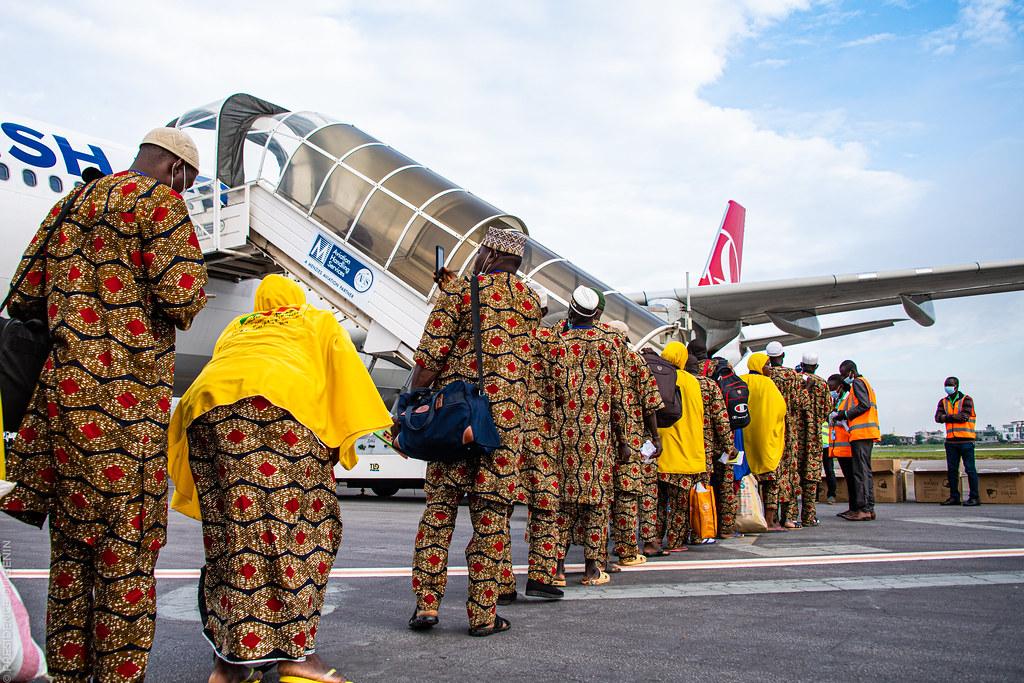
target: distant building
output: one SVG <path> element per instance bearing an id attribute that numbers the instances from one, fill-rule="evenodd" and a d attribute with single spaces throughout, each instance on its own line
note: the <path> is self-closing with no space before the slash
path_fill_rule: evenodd
<path id="1" fill-rule="evenodd" d="M 1024 442 L 1024 420 L 1018 420 L 1008 424 L 1004 424 L 1002 428 L 1002 437 L 1004 441 L 1013 442 Z"/>
<path id="2" fill-rule="evenodd" d="M 919 431 L 915 433 L 914 443 L 921 444 L 937 444 L 945 442 L 945 430 L 934 430 L 932 431 Z"/>
<path id="3" fill-rule="evenodd" d="M 997 443 L 1002 441 L 1002 432 L 992 425 L 990 424 L 983 429 L 978 429 L 976 433 L 977 443 Z"/>

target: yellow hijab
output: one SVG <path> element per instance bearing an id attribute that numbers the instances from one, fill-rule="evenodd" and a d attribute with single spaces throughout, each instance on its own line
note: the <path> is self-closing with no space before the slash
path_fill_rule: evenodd
<path id="1" fill-rule="evenodd" d="M 746 362 L 751 373 L 742 376 L 750 391 L 748 401 L 750 424 L 743 430 L 745 454 L 751 471 L 756 474 L 771 472 L 777 468 L 783 454 L 785 443 L 785 427 L 786 403 L 781 393 L 773 381 L 762 374 L 768 361 L 767 355 L 763 353 L 754 353 Z"/>
<path id="2" fill-rule="evenodd" d="M 704 408 L 700 385 L 696 378 L 682 369 L 685 365 L 688 358 L 688 352 L 684 344 L 674 340 L 666 346 L 661 355 L 664 359 L 678 368 L 676 380 L 676 385 L 680 390 L 683 407 L 681 418 L 670 427 L 659 430 L 663 450 L 658 461 L 659 472 L 674 474 L 691 474 L 706 472 L 706 457 L 703 432 L 704 418 Z"/>
<path id="3" fill-rule="evenodd" d="M 188 459 L 187 430 L 193 421 L 217 406 L 230 405 L 241 399 L 261 395 L 275 405 L 286 410 L 330 448 L 340 448 L 340 463 L 349 470 L 357 463 L 353 444 L 359 436 L 391 426 L 392 420 L 347 333 L 329 312 L 310 307 L 300 286 L 281 275 L 267 275 L 255 293 L 255 312 L 232 320 L 216 343 L 212 358 L 180 400 L 171 420 L 168 438 L 168 467 L 175 486 L 171 507 L 198 520 L 201 514 Z"/>

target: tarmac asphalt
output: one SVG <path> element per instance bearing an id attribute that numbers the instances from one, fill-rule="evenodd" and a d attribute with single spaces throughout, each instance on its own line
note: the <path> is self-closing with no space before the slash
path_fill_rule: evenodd
<path id="1" fill-rule="evenodd" d="M 414 605 L 407 574 L 423 499 L 418 491 L 385 500 L 340 488 L 345 536 L 332 579 L 317 644 L 321 656 L 359 683 L 367 681 L 578 681 L 923 680 L 1020 681 L 1024 672 L 1024 506 L 941 507 L 933 504 L 879 504 L 877 522 L 850 523 L 833 516 L 846 506 L 819 505 L 820 527 L 691 547 L 690 551 L 619 573 L 603 588 L 578 587 L 570 573 L 567 599 L 555 604 L 523 600 L 498 610 L 514 624 L 510 632 L 479 640 L 466 636 L 464 549 L 469 535 L 468 514 L 460 515 L 451 557 L 453 570 L 437 629 L 415 634 L 405 627 Z M 169 544 L 158 562 L 158 626 L 147 681 L 206 681 L 212 657 L 198 624 L 195 571 L 203 561 L 198 523 L 172 512 Z M 0 555 L 25 601 L 39 642 L 43 639 L 48 544 L 46 534 L 5 517 L 0 520 Z M 513 521 L 514 562 L 525 563 L 525 510 L 517 508 Z M 582 562 L 580 548 L 572 549 L 569 562 Z"/>

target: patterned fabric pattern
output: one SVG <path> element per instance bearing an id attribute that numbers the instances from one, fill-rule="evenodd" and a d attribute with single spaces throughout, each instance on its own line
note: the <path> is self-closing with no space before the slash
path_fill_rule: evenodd
<path id="1" fill-rule="evenodd" d="M 658 532 L 658 503 L 659 499 L 658 472 L 657 459 L 651 462 L 641 464 L 641 471 L 643 479 L 643 485 L 638 498 L 638 518 L 641 543 L 660 543 L 660 536 Z"/>
<path id="2" fill-rule="evenodd" d="M 471 629 L 491 623 L 495 615 L 505 552 L 510 543 L 508 520 L 510 506 L 472 493 L 469 497 L 469 511 L 474 532 L 466 549 L 469 583 L 467 612 Z M 458 512 L 458 505 L 464 493 L 456 488 L 428 481 L 425 487 L 427 502 L 416 537 L 412 574 L 412 586 L 417 599 L 417 610 L 438 610 L 446 589 L 449 548 Z M 511 576 L 511 566 L 504 566 L 508 573 L 503 577 L 506 587 Z"/>
<path id="3" fill-rule="evenodd" d="M 611 514 L 612 520 L 612 538 L 614 546 L 614 552 L 621 558 L 633 557 L 639 554 L 637 527 L 639 510 L 638 499 L 638 494 L 618 490 L 615 495 Z"/>
<path id="4" fill-rule="evenodd" d="M 688 542 L 690 534 L 689 515 L 689 498 L 692 487 L 699 482 L 708 483 L 707 474 L 671 474 L 661 473 L 663 497 L 662 505 L 666 540 L 666 548 L 676 548 L 684 546 Z"/>
<path id="5" fill-rule="evenodd" d="M 35 264 L 11 299 L 10 310 L 14 318 L 48 320 L 52 346 L 27 414 L 7 455 L 7 476 L 19 486 L 0 503 L 0 510 L 38 524 L 49 513 L 54 572 L 49 597 L 47 657 L 56 680 L 81 680 L 92 674 L 111 682 L 142 679 L 153 634 L 153 566 L 166 538 L 167 486 L 165 447 L 173 379 L 175 328 L 186 330 L 207 301 L 202 289 L 208 279 L 199 245 L 182 198 L 166 186 L 136 172 L 124 172 L 91 182 L 78 198 L 59 232 L 50 240 L 43 262 Z M 68 198 L 52 208 L 24 254 L 15 278 L 25 271 Z"/>
<path id="6" fill-rule="evenodd" d="M 562 475 L 562 502 L 574 505 L 585 505 L 608 509 L 611 505 L 612 481 L 614 458 L 613 449 L 612 416 L 615 411 L 621 411 L 621 400 L 616 379 L 620 371 L 621 354 L 619 336 L 599 328 L 568 328 L 560 334 L 561 346 L 552 346 L 551 352 L 559 355 L 563 374 L 556 386 L 557 404 L 557 430 L 563 446 L 559 462 Z"/>
<path id="7" fill-rule="evenodd" d="M 259 396 L 212 409 L 192 423 L 188 431 L 190 462 L 202 513 L 206 563 L 201 582 L 204 634 L 222 659 L 237 663 L 300 659 L 313 651 L 329 574 L 342 539 L 342 528 L 333 472 L 333 463 L 326 448 L 315 435 L 285 411 Z"/>
<path id="8" fill-rule="evenodd" d="M 527 403 L 528 381 L 534 357 L 534 330 L 540 322 L 540 305 L 536 294 L 515 275 L 508 273 L 477 275 L 480 284 L 481 330 L 484 364 L 483 388 L 491 402 L 491 411 L 502 441 L 502 447 L 486 457 L 455 463 L 428 463 L 427 478 L 505 505 L 512 504 L 517 498 L 518 463 L 524 425 L 528 425 Z M 444 287 L 428 319 L 414 361 L 422 367 L 439 373 L 433 386 L 440 388 L 455 380 L 478 382 L 472 330 L 470 281 L 459 278 Z"/>
<path id="9" fill-rule="evenodd" d="M 713 464 L 712 484 L 715 494 L 715 499 L 718 518 L 719 537 L 726 537 L 735 532 L 735 518 L 738 508 L 738 499 L 733 466 L 722 463 L 716 460 Z"/>
<path id="10" fill-rule="evenodd" d="M 517 501 L 528 505 L 533 509 L 556 511 L 559 503 L 560 483 L 560 470 L 558 466 L 558 454 L 561 444 L 554 438 L 555 420 L 555 383 L 561 375 L 562 370 L 551 360 L 557 360 L 557 354 L 551 350 L 559 348 L 560 342 L 557 334 L 550 329 L 539 326 L 534 331 L 535 336 L 527 405 L 527 423 L 522 440 L 523 446 L 518 460 L 520 473 Z"/>
<path id="11" fill-rule="evenodd" d="M 610 508 L 607 504 L 598 506 L 569 503 L 563 503 L 557 519 L 560 536 L 560 557 L 565 558 L 571 540 L 577 541 L 583 546 L 585 559 L 603 563 L 607 555 Z"/>
<path id="12" fill-rule="evenodd" d="M 832 406 L 831 399 L 827 384 L 824 380 L 814 374 L 805 374 L 804 388 L 808 398 L 808 406 L 799 425 L 801 442 L 800 453 L 800 476 L 803 481 L 820 481 L 822 468 L 821 424 L 826 423 Z"/>
<path id="13" fill-rule="evenodd" d="M 776 480 L 779 490 L 779 502 L 784 504 L 795 500 L 799 493 L 800 479 L 798 455 L 802 439 L 800 428 L 803 413 L 808 409 L 808 399 L 801 376 L 792 369 L 781 366 L 777 367 L 769 365 L 764 366 L 766 375 L 773 380 L 783 396 L 787 406 L 787 412 L 785 420 L 785 443 L 783 456 L 776 472 Z"/>
<path id="14" fill-rule="evenodd" d="M 614 414 L 616 440 L 625 441 L 627 458 L 623 460 L 620 451 L 616 448 L 615 479 L 615 491 L 638 493 L 643 485 L 640 448 L 648 436 L 644 420 L 644 413 L 657 411 L 664 405 L 657 387 L 657 383 L 643 359 L 629 347 L 625 339 L 620 337 L 622 357 L 621 364 L 622 369 L 616 377 L 622 407 L 621 411 Z"/>

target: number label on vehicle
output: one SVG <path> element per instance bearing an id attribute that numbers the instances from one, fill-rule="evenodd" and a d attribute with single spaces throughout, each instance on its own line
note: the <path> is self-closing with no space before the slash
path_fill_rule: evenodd
<path id="1" fill-rule="evenodd" d="M 369 468 L 371 472 L 378 472 L 380 471 L 380 467 L 379 463 L 370 463 Z"/>

